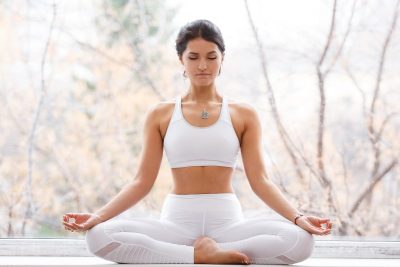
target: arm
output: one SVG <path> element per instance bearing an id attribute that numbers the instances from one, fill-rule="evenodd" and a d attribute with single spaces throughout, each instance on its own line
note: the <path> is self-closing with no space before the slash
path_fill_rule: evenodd
<path id="1" fill-rule="evenodd" d="M 138 170 L 133 181 L 126 185 L 114 198 L 95 213 L 95 214 L 99 215 L 101 221 L 105 221 L 114 217 L 128 209 L 137 203 L 149 193 L 158 175 L 163 153 L 163 147 L 161 134 L 159 129 L 159 125 L 157 105 L 154 105 L 147 113 L 145 118 L 143 138 L 143 143 Z"/>
<path id="2" fill-rule="evenodd" d="M 245 105 L 242 112 L 245 121 L 244 126 L 244 131 L 242 137 L 241 151 L 245 172 L 253 191 L 261 200 L 278 213 L 293 223 L 296 216 L 301 213 L 296 208 L 292 206 L 279 189 L 269 178 L 267 174 L 263 159 L 262 138 L 262 130 L 260 120 L 256 110 L 249 105 Z M 313 233 L 326 234 L 327 230 L 320 228 L 321 223 L 327 223 L 329 231 L 330 229 L 329 224 L 330 226 L 329 220 L 319 218 L 312 216 L 303 216 L 296 220 L 296 222 L 300 227 Z"/>

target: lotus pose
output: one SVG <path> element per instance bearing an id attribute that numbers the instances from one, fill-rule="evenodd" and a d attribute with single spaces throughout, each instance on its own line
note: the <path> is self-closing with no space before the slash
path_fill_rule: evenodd
<path id="1" fill-rule="evenodd" d="M 144 140 L 138 169 L 133 181 L 125 186 L 110 202 L 94 213 L 65 213 L 62 220 L 66 230 L 86 233 L 87 248 L 93 254 L 104 259 L 119 263 L 143 263 L 264 264 L 293 264 L 304 260 L 311 255 L 314 245 L 313 234 L 324 235 L 331 233 L 332 225 L 329 219 L 303 214 L 291 205 L 282 193 L 267 176 L 263 158 L 261 124 L 256 110 L 249 104 L 232 101 L 216 89 L 215 80 L 220 74 L 225 48 L 219 28 L 207 20 L 196 20 L 181 27 L 176 40 L 176 50 L 184 70 L 183 75 L 191 80 L 188 91 L 172 100 L 159 103 L 150 108 L 146 114 L 144 126 Z M 164 201 L 160 218 L 134 218 L 126 220 L 114 217 L 133 206 L 148 194 L 158 175 L 164 149 L 170 164 L 174 185 Z M 281 215 L 282 219 L 269 219 L 265 216 L 248 218 L 243 215 L 240 203 L 231 184 L 239 150 L 242 156 L 245 173 L 253 192 L 269 207 Z"/>

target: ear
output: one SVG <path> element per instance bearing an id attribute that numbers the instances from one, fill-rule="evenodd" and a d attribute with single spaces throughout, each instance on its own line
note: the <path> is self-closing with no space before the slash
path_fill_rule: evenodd
<path id="1" fill-rule="evenodd" d="M 182 56 L 179 56 L 179 61 L 180 61 L 183 66 L 184 64 L 182 58 Z"/>

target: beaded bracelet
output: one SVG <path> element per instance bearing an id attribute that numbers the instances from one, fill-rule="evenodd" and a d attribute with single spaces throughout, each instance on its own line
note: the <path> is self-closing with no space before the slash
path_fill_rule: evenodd
<path id="1" fill-rule="evenodd" d="M 296 223 L 297 219 L 298 219 L 303 216 L 305 215 L 303 214 L 299 213 L 301 214 L 296 215 L 294 219 L 294 224 L 298 225 L 297 224 L 297 221 Z"/>

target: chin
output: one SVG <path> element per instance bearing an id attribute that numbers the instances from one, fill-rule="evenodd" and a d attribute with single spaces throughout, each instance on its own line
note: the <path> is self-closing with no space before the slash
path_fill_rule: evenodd
<path id="1" fill-rule="evenodd" d="M 203 81 L 199 81 L 197 78 L 196 80 L 192 81 L 192 83 L 198 86 L 205 86 L 212 85 L 215 81 L 215 79 L 208 79 Z"/>

